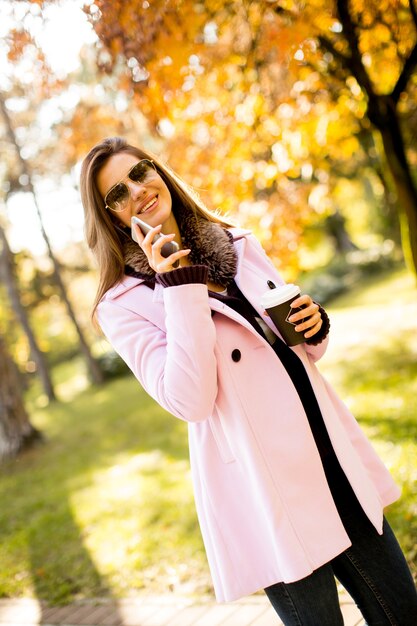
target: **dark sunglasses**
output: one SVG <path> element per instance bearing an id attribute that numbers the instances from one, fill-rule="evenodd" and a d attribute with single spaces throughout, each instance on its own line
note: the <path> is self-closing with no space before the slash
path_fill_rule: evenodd
<path id="1" fill-rule="evenodd" d="M 105 207 L 116 212 L 121 212 L 127 207 L 130 197 L 130 193 L 129 189 L 125 183 L 121 181 L 112 186 L 105 196 Z M 153 161 L 146 159 L 142 159 L 131 168 L 127 174 L 127 177 L 134 182 L 144 184 L 153 180 L 156 169 Z"/>

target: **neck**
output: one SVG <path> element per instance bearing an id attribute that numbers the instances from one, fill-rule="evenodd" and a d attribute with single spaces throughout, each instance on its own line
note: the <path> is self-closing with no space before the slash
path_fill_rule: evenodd
<path id="1" fill-rule="evenodd" d="M 182 247 L 182 240 L 178 224 L 174 216 L 173 212 L 171 212 L 167 220 L 163 223 L 161 231 L 164 234 L 175 234 L 175 239 L 174 239 L 181 249 Z"/>

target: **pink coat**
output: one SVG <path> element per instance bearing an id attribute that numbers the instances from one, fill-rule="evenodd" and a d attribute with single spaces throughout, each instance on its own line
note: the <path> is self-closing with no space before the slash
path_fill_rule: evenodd
<path id="1" fill-rule="evenodd" d="M 209 296 L 204 284 L 187 284 L 166 288 L 157 284 L 154 292 L 135 278 L 125 277 L 123 281 L 106 293 L 98 308 L 99 322 L 113 347 L 127 363 L 146 391 L 162 406 L 175 416 L 188 422 L 190 455 L 197 511 L 218 602 L 232 601 L 280 581 L 292 582 L 303 578 L 351 545 L 330 493 L 316 446 L 301 402 L 283 366 L 272 348 L 243 317 L 219 301 Z M 399 498 L 399 490 L 352 415 L 318 371 L 315 362 L 325 353 L 327 339 L 317 346 L 303 344 L 292 348 L 304 363 L 320 406 L 335 452 L 367 516 L 381 535 L 383 508 Z M 238 257 L 236 282 L 243 293 L 276 333 L 275 327 L 259 306 L 261 294 L 268 289 L 267 280 L 282 284 L 282 279 L 250 231 L 233 228 L 232 232 Z"/>

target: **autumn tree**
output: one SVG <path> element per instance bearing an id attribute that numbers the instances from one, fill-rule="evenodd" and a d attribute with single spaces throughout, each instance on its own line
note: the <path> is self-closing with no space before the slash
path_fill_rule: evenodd
<path id="1" fill-rule="evenodd" d="M 110 74 L 104 75 L 100 74 L 97 68 L 95 50 L 85 45 L 80 52 L 80 66 L 68 76 L 68 83 L 79 88 L 79 97 L 75 106 L 63 109 L 58 103 L 57 107 L 60 112 L 60 119 L 51 126 L 53 141 L 41 151 L 43 158 L 48 161 L 53 160 L 54 165 L 49 174 L 54 177 L 58 177 L 74 168 L 86 155 L 92 146 L 109 136 L 125 136 L 130 142 L 146 141 L 153 149 L 158 150 L 163 143 L 163 139 L 151 135 L 146 118 L 131 101 L 127 92 L 120 90 L 119 78 Z"/>
<path id="2" fill-rule="evenodd" d="M 60 263 L 54 251 L 45 227 L 34 181 L 37 173 L 37 164 L 43 161 L 39 157 L 39 150 L 42 146 L 42 140 L 37 147 L 30 138 L 32 129 L 36 124 L 37 116 L 42 103 L 63 86 L 50 70 L 43 54 L 29 33 L 20 22 L 17 27 L 11 30 L 3 44 L 3 52 L 7 52 L 7 60 L 11 69 L 6 81 L 6 86 L 0 93 L 0 117 L 3 127 L 3 139 L 8 145 L 8 152 L 13 154 L 8 160 L 9 168 L 5 175 L 8 180 L 8 195 L 16 191 L 20 191 L 31 194 L 39 222 L 39 225 L 53 269 L 53 278 L 78 337 L 80 348 L 87 362 L 89 375 L 93 382 L 98 383 L 103 382 L 103 375 L 97 360 L 93 357 L 89 345 L 69 297 L 62 276 Z M 13 122 L 13 114 L 8 105 L 12 97 L 21 102 L 21 109 L 26 115 L 26 123 L 25 134 L 28 138 L 28 145 L 22 145 Z M 33 155 L 30 162 L 25 153 L 29 152 Z M 28 86 L 28 75 L 34 79 Z M 22 64 L 25 69 L 22 75 Z M 23 130 L 21 124 L 18 130 Z"/>
<path id="3" fill-rule="evenodd" d="M 149 120 L 152 127 L 168 141 L 165 152 L 173 165 L 223 209 L 241 214 L 271 249 L 280 241 L 280 258 L 289 259 L 304 225 L 311 217 L 311 193 L 318 184 L 331 191 L 332 178 L 353 170 L 355 176 L 375 158 L 366 135 L 375 130 L 381 139 L 374 142 L 381 161 L 387 164 L 398 195 L 398 204 L 406 216 L 414 262 L 417 267 L 416 195 L 411 170 L 412 148 L 404 124 L 415 112 L 416 16 L 414 0 L 327 1 L 245 2 L 192 2 L 96 0 L 85 8 L 99 38 L 98 65 L 105 72 L 119 75 L 119 83 Z M 318 205 L 316 210 L 326 216 L 326 207 Z"/>
<path id="4" fill-rule="evenodd" d="M 295 178 L 299 176 L 280 159 L 279 141 L 281 132 L 276 116 L 277 103 L 285 87 L 285 69 L 279 62 L 283 50 L 259 45 L 258 27 L 266 10 L 258 3 L 213 4 L 177 3 L 157 3 L 149 10 L 148 4 L 99 2 L 91 5 L 88 10 L 102 45 L 98 55 L 98 64 L 103 71 L 119 77 L 119 89 L 127 90 L 128 96 L 147 118 L 154 133 L 166 140 L 162 156 L 193 185 L 211 206 L 218 206 L 233 218 L 240 217 L 260 236 L 269 252 L 279 255 L 279 262 L 287 265 L 295 263 L 295 252 L 304 221 L 308 219 L 307 204 L 309 183 L 297 184 Z M 265 24 L 269 37 L 273 36 L 273 24 Z"/>
<path id="5" fill-rule="evenodd" d="M 417 271 L 417 179 L 411 165 L 416 163 L 416 154 L 412 139 L 417 123 L 417 11 L 415 0 L 364 1 L 360 0 L 337 0 L 327 3 L 327 16 L 318 10 L 322 4 L 317 2 L 301 3 L 294 2 L 291 11 L 283 11 L 293 25 L 303 24 L 312 28 L 313 39 L 306 39 L 295 54 L 301 64 L 299 71 L 310 81 L 316 82 L 315 76 L 325 80 L 333 102 L 348 108 L 352 125 L 352 138 L 356 143 L 356 148 L 364 145 L 364 137 L 371 131 L 376 131 L 378 136 L 376 144 L 383 163 L 387 168 L 398 197 L 398 208 L 403 219 L 405 250 L 410 252 L 410 260 Z M 324 98 L 314 93 L 314 87 L 306 90 L 321 103 Z"/>

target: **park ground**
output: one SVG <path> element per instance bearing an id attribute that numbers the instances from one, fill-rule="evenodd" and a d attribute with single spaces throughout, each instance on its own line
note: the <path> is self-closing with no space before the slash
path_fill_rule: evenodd
<path id="1" fill-rule="evenodd" d="M 0 599 L 30 598 L 53 605 L 89 601 L 123 602 L 151 595 L 180 597 L 195 601 L 212 593 L 207 564 L 195 514 L 188 460 L 186 425 L 168 415 L 149 398 L 130 375 L 113 380 L 101 388 L 89 387 L 81 360 L 74 359 L 57 367 L 54 373 L 61 401 L 47 406 L 35 388 L 28 395 L 28 405 L 32 421 L 45 434 L 45 441 L 2 467 L 0 526 Z M 413 572 L 416 577 L 417 517 L 416 513 L 417 453 L 416 421 L 417 397 L 417 292 L 413 275 L 402 269 L 367 279 L 327 306 L 331 321 L 331 339 L 328 351 L 319 366 L 355 415 L 403 490 L 402 499 L 388 509 L 387 517 L 396 532 Z"/>

